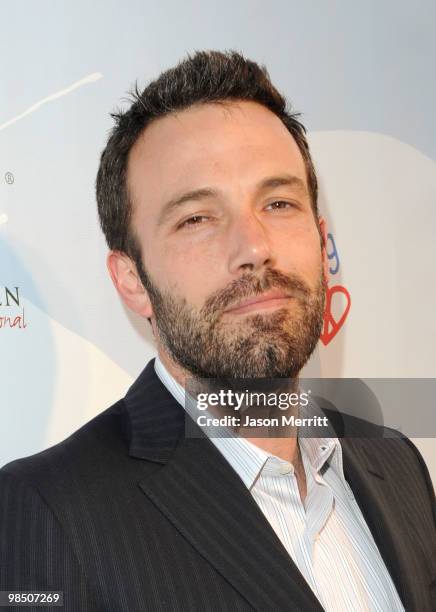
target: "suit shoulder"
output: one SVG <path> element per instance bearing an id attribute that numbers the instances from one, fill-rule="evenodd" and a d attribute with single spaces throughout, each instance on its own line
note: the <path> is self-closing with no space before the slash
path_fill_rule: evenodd
<path id="1" fill-rule="evenodd" d="M 413 455 L 417 464 L 419 465 L 419 470 L 425 482 L 430 499 L 432 508 L 433 520 L 436 529 L 436 499 L 435 492 L 431 477 L 427 466 L 420 452 L 413 442 L 408 438 L 404 437 L 404 442 L 408 445 L 409 450 Z"/>
<path id="2" fill-rule="evenodd" d="M 42 484 L 54 479 L 65 479 L 68 475 L 73 476 L 75 472 L 86 466 L 90 470 L 103 462 L 110 462 L 127 448 L 127 433 L 124 415 L 124 400 L 120 400 L 113 405 L 86 423 L 65 439 L 51 447 L 33 455 L 15 460 L 7 464 L 0 469 L 0 476 L 7 475 L 11 478 L 34 485 Z"/>

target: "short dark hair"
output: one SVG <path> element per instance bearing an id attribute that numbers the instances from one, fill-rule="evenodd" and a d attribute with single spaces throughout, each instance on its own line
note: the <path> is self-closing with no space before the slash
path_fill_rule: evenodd
<path id="1" fill-rule="evenodd" d="M 287 107 L 287 101 L 271 83 L 267 69 L 233 51 L 212 51 L 196 51 L 173 68 L 166 70 L 140 93 L 136 84 L 131 94 L 133 102 L 127 111 L 111 113 L 115 123 L 101 156 L 96 182 L 96 193 L 100 223 L 109 248 L 124 252 L 132 258 L 138 266 L 142 261 L 139 245 L 131 225 L 132 206 L 127 187 L 127 169 L 129 152 L 140 135 L 153 120 L 198 104 L 232 101 L 251 101 L 259 103 L 274 113 L 284 124 L 295 140 L 305 162 L 308 184 L 314 216 L 318 223 L 317 199 L 318 195 L 317 179 L 306 136 L 305 126 L 297 119 L 300 115 Z"/>

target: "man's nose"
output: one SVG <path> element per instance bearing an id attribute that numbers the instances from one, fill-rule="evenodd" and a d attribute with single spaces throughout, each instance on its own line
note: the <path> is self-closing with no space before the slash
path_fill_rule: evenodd
<path id="1" fill-rule="evenodd" d="M 267 233 L 266 229 L 259 218 L 252 212 L 243 215 L 239 215 L 232 224 L 229 237 L 229 272 L 236 275 L 240 269 L 254 271 L 260 269 L 265 266 L 274 264 L 272 246 Z"/>

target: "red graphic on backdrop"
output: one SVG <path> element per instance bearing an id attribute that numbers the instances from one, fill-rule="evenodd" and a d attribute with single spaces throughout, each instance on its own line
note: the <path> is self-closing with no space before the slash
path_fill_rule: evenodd
<path id="1" fill-rule="evenodd" d="M 0 287 L 0 329 L 8 328 L 25 329 L 27 328 L 27 324 L 25 320 L 24 311 L 24 307 L 21 308 L 19 287 L 15 286 L 14 291 L 7 287 Z"/>
<path id="2" fill-rule="evenodd" d="M 320 338 L 324 345 L 328 345 L 340 330 L 346 319 L 351 306 L 351 298 L 349 293 L 346 288 L 340 285 L 333 285 L 335 286 L 328 287 L 326 291 L 326 303 L 324 315 L 324 324 L 322 333 L 321 333 Z M 346 304 L 344 310 L 338 321 L 335 319 L 332 312 L 332 306 L 333 296 L 338 293 L 340 293 L 344 295 L 346 299 Z"/>

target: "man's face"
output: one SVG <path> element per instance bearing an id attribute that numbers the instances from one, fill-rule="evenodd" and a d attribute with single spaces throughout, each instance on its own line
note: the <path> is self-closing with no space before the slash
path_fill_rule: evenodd
<path id="1" fill-rule="evenodd" d="M 159 348 L 167 353 L 175 363 L 194 375 L 205 377 L 295 377 L 315 348 L 321 330 L 325 289 L 325 251 L 321 249 L 320 236 L 311 205 L 304 162 L 296 143 L 280 120 L 266 108 L 251 102 L 200 105 L 160 119 L 150 125 L 136 143 L 129 157 L 128 186 L 133 205 L 132 227 L 139 241 L 146 278 L 141 275 L 148 294 L 151 315 Z M 281 296 L 241 308 L 237 304 L 248 299 L 260 299 L 275 291 Z"/>

